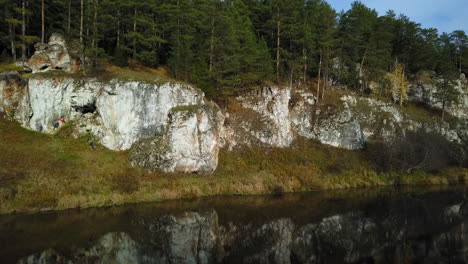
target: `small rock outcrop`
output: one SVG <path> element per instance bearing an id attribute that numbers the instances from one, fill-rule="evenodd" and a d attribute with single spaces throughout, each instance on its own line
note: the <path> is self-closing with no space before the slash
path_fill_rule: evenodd
<path id="1" fill-rule="evenodd" d="M 32 57 L 28 61 L 27 66 L 31 69 L 32 73 L 44 72 L 52 70 L 62 70 L 68 72 L 74 72 L 79 69 L 80 65 L 80 60 L 77 58 L 70 55 L 65 39 L 60 34 L 54 33 L 50 38 L 48 44 L 40 43 L 36 44 L 35 47 L 36 50 Z"/>
<path id="2" fill-rule="evenodd" d="M 424 104 L 432 108 L 438 109 L 442 109 L 442 103 L 438 100 L 436 95 L 439 91 L 438 90 L 438 82 L 442 80 L 436 78 L 432 76 L 428 73 L 421 73 L 418 79 L 415 83 L 410 86 L 409 95 L 409 100 L 417 103 Z M 446 111 L 453 116 L 463 119 L 468 120 L 468 82 L 463 74 L 461 74 L 459 79 L 455 81 L 455 89 L 459 94 L 459 100 L 452 105 L 447 106 Z"/>
<path id="3" fill-rule="evenodd" d="M 23 98 L 27 94 L 27 90 L 25 85 L 25 81 L 15 72 L 4 72 L 0 74 L 0 113 L 4 113 L 8 117 L 13 118 L 16 116 L 21 119 L 20 115 L 24 112 L 22 108 L 23 104 L 22 103 Z"/>

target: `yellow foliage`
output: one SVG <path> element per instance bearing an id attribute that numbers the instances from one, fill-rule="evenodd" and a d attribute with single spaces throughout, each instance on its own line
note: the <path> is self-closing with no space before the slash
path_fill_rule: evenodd
<path id="1" fill-rule="evenodd" d="M 394 73 L 394 75 L 396 79 L 396 85 L 394 85 L 392 89 L 393 89 L 392 93 L 398 97 L 399 99 L 400 106 L 404 104 L 402 103 L 408 99 L 408 86 L 409 88 L 408 82 L 406 78 L 404 70 L 404 66 L 402 64 L 396 63 Z"/>

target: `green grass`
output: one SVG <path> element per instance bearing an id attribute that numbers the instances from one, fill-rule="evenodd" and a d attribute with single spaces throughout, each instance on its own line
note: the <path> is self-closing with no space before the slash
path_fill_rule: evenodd
<path id="1" fill-rule="evenodd" d="M 430 175 L 418 172 L 410 175 L 386 174 L 377 173 L 363 152 L 328 147 L 312 141 L 297 140 L 291 148 L 270 148 L 266 149 L 254 148 L 245 148 L 232 151 L 222 150 L 219 157 L 219 167 L 213 175 L 150 173 L 129 167 L 128 152 L 113 152 L 100 146 L 95 150 L 89 147 L 87 136 L 77 139 L 69 137 L 69 126 L 54 135 L 46 135 L 23 129 L 16 123 L 0 119 L 0 213 L 25 212 L 118 205 L 127 203 L 155 201 L 216 195 L 245 195 L 303 191 L 396 184 L 444 184 L 468 180 L 467 170 L 452 170 L 445 176 Z"/>
<path id="2" fill-rule="evenodd" d="M 408 103 L 401 109 L 404 113 L 408 114 L 411 119 L 417 121 L 430 124 L 434 122 L 434 117 L 437 117 L 436 116 L 440 118 L 440 111 L 427 108 L 427 107 L 422 106 L 418 106 L 417 104 L 412 103 Z"/>
<path id="3" fill-rule="evenodd" d="M 18 66 L 14 64 L 10 64 L 6 63 L 7 64 L 0 64 L 0 73 L 6 71 L 21 71 L 23 68 L 20 66 Z"/>

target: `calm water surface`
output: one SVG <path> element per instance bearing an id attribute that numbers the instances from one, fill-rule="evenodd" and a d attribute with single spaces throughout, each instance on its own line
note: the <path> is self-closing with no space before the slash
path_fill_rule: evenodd
<path id="1" fill-rule="evenodd" d="M 388 188 L 319 192 L 278 196 L 222 197 L 124 206 L 120 207 L 65 211 L 30 215 L 16 215 L 0 216 L 0 263 L 465 263 L 468 259 L 468 209 L 467 189 L 447 187 L 441 188 L 420 187 L 416 188 Z"/>

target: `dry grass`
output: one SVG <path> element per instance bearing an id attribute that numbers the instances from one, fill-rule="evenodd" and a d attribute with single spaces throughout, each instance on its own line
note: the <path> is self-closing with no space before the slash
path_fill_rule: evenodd
<path id="1" fill-rule="evenodd" d="M 167 69 L 162 67 L 155 69 L 137 65 L 132 68 L 128 67 L 120 67 L 109 64 L 102 64 L 98 69 L 88 68 L 82 71 L 78 71 L 74 73 L 69 73 L 58 70 L 54 70 L 42 73 L 28 74 L 23 74 L 23 77 L 27 78 L 32 76 L 36 77 L 49 78 L 66 77 L 78 79 L 87 78 L 94 78 L 106 82 L 113 79 L 116 79 L 124 81 L 139 81 L 154 84 L 161 84 L 169 81 L 174 84 L 178 82 L 172 78 L 170 73 Z M 0 65 L 0 72 L 2 68 Z"/>
<path id="2" fill-rule="evenodd" d="M 175 84 L 177 81 L 171 78 L 171 75 L 167 69 L 163 68 L 159 68 L 155 69 L 137 65 L 133 67 L 120 67 L 113 65 L 109 64 L 105 64 L 98 69 L 89 70 L 86 74 L 87 77 L 95 77 L 101 80 L 106 81 L 112 79 L 116 79 L 124 81 L 140 81 L 148 83 L 160 84 L 169 81 Z"/>
<path id="3" fill-rule="evenodd" d="M 413 120 L 420 122 L 431 124 L 437 121 L 438 118 L 434 118 L 436 117 L 440 117 L 441 113 L 442 112 L 436 109 L 431 109 L 426 106 L 413 103 L 407 103 L 402 109 L 403 112 L 409 115 L 409 117 Z"/>
<path id="4" fill-rule="evenodd" d="M 113 152 L 101 147 L 93 151 L 86 143 L 86 139 L 74 139 L 67 136 L 67 128 L 56 135 L 44 135 L 20 128 L 17 123 L 6 121 L 0 118 L 0 213 L 25 212 L 118 205 L 126 203 L 143 202 L 216 195 L 243 195 L 306 191 L 322 189 L 357 187 L 376 185 L 427 183 L 446 183 L 468 179 L 466 171 L 454 170 L 447 174 L 455 180 L 450 181 L 447 177 L 428 175 L 405 175 L 377 174 L 362 152 L 327 147 L 314 142 L 302 140 L 295 142 L 294 147 L 284 149 L 272 148 L 265 149 L 255 148 L 238 149 L 231 152 L 221 150 L 219 167 L 214 175 L 189 175 L 154 173 L 148 173 L 130 167 L 125 152 Z"/>

